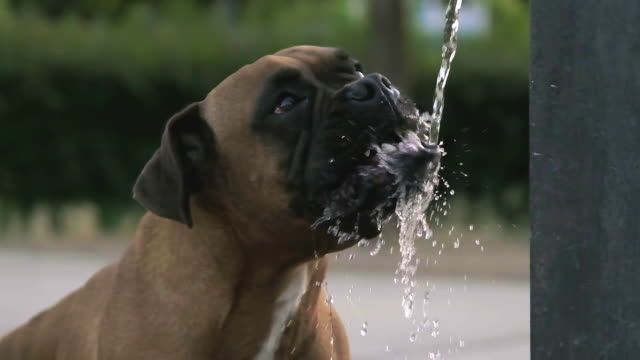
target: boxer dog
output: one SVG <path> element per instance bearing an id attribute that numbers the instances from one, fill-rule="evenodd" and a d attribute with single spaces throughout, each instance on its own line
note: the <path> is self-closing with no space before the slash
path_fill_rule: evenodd
<path id="1" fill-rule="evenodd" d="M 395 192 L 401 178 L 411 177 L 438 162 L 438 149 L 404 139 L 418 127 L 418 110 L 381 74 L 363 75 L 363 67 L 343 50 L 300 45 L 263 57 L 229 76 L 201 101 L 189 105 L 168 120 L 159 147 L 142 170 L 134 186 L 134 198 L 149 211 L 141 220 L 134 239 L 119 260 L 96 273 L 85 285 L 0 340 L 0 360 L 38 359 L 81 360 L 193 360 L 350 359 L 346 333 L 323 287 L 327 261 L 324 256 L 379 234 L 379 220 L 390 215 L 393 209 Z"/>

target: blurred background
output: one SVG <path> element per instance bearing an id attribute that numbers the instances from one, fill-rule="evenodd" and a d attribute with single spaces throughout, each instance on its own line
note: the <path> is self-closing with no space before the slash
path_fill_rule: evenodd
<path id="1" fill-rule="evenodd" d="M 130 197 L 134 179 L 157 146 L 166 119 L 190 102 L 202 99 L 211 88 L 242 65 L 285 47 L 302 44 L 343 47 L 361 61 L 367 72 L 381 72 L 416 101 L 422 110 L 430 109 L 440 58 L 446 1 L 436 0 L 36 0 L 0 0 L 0 335 L 79 285 L 96 269 L 116 257 L 130 239 L 142 210 Z M 336 256 L 329 284 L 351 336 L 354 358 L 403 358 L 528 359 L 528 84 L 529 38 L 528 0 L 465 0 L 462 8 L 458 51 L 447 86 L 441 137 L 447 153 L 443 160 L 442 182 L 430 222 L 435 234 L 430 240 L 418 239 L 418 255 L 422 260 L 418 276 L 430 325 L 421 327 L 401 316 L 401 289 L 394 282 L 394 269 L 399 259 L 393 225 L 384 233 L 385 244 L 377 256 L 370 256 L 371 247 L 358 247 Z M 368 330 L 364 336 L 360 333 L 366 321 Z"/>

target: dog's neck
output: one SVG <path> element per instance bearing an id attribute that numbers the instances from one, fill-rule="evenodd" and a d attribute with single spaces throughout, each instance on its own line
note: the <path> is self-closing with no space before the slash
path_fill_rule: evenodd
<path id="1" fill-rule="evenodd" d="M 263 249 L 263 256 L 242 244 L 250 240 L 238 236 L 257 236 L 259 231 L 254 231 L 238 221 L 239 217 L 228 219 L 233 213 L 213 214 L 196 210 L 194 214 L 194 227 L 176 226 L 170 221 L 148 213 L 140 224 L 139 232 L 146 232 L 145 236 L 138 236 L 132 247 L 139 249 L 135 256 L 148 258 L 140 264 L 153 264 L 155 272 L 163 273 L 155 281 L 161 278 L 164 283 L 150 285 L 164 291 L 159 300 L 166 295 L 172 306 L 178 303 L 182 305 L 181 317 L 185 320 L 193 318 L 202 323 L 202 332 L 207 332 L 205 319 L 209 319 L 211 328 L 219 328 L 223 331 L 212 338 L 217 338 L 216 353 L 229 355 L 220 358 L 236 358 L 238 354 L 245 354 L 249 357 L 262 360 L 272 359 L 276 352 L 285 349 L 302 351 L 306 343 L 317 332 L 319 308 L 327 311 L 322 287 L 326 270 L 326 260 L 322 257 L 303 260 L 296 254 L 271 254 L 268 249 Z M 190 308 L 200 298 L 216 299 L 212 309 Z M 203 216 L 208 216 L 207 221 L 201 221 Z M 240 232 L 235 226 L 244 226 Z M 236 339 L 245 339 L 240 344 Z M 298 239 L 302 242 L 312 239 Z"/>

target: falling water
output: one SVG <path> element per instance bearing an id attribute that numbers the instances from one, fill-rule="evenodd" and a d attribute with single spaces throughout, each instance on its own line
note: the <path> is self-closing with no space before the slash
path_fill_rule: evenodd
<path id="1" fill-rule="evenodd" d="M 425 122 L 428 133 L 428 137 L 429 143 L 434 145 L 438 143 L 440 124 L 444 107 L 444 91 L 449 74 L 452 62 L 456 54 L 457 48 L 457 34 L 459 26 L 459 13 L 462 4 L 462 0 L 450 0 L 446 13 L 446 21 L 444 31 L 442 50 L 442 60 L 437 79 L 433 103 L 432 114 L 426 112 L 421 115 L 421 121 Z"/>
<path id="2" fill-rule="evenodd" d="M 462 0 L 450 0 L 446 15 L 446 21 L 442 51 L 442 61 L 436 84 L 432 114 L 426 112 L 420 115 L 419 128 L 418 133 L 411 133 L 404 137 L 402 141 L 394 146 L 380 146 L 376 151 L 379 162 L 374 168 L 368 168 L 355 175 L 363 179 L 373 178 L 380 172 L 394 176 L 398 189 L 389 199 L 397 199 L 395 206 L 395 213 L 398 219 L 399 235 L 399 244 L 401 259 L 396 272 L 403 287 L 402 302 L 405 317 L 411 319 L 416 299 L 416 282 L 415 275 L 421 260 L 416 258 L 415 237 L 422 237 L 429 239 L 432 233 L 427 223 L 426 212 L 439 181 L 439 161 L 428 162 L 423 175 L 409 174 L 403 171 L 406 167 L 402 160 L 407 157 L 422 158 L 435 147 L 440 154 L 444 154 L 438 139 L 444 103 L 444 90 L 457 47 L 458 17 Z M 314 223 L 313 227 L 345 214 L 342 199 L 347 198 L 338 190 L 331 199 L 322 216 Z M 417 341 L 419 332 L 431 331 L 430 336 L 437 337 L 440 333 L 437 320 L 427 320 L 426 310 L 423 308 L 423 318 L 418 329 L 408 337 L 411 342 Z M 340 221 L 328 227 L 328 233 L 339 237 L 339 243 L 349 240 L 357 233 L 343 233 L 340 229 Z M 368 323 L 364 321 L 360 330 L 362 337 L 368 334 Z M 380 239 L 371 254 L 372 256 L 378 253 L 384 242 Z M 428 354 L 430 359 L 441 359 L 440 352 Z M 333 304 L 333 298 L 329 296 L 326 301 Z M 387 204 L 382 204 L 379 209 L 385 208 Z M 384 219 L 378 218 L 379 226 Z M 423 307 L 427 302 L 426 297 L 423 301 Z M 393 253 L 392 246 L 389 253 Z"/>
<path id="3" fill-rule="evenodd" d="M 427 240 L 431 234 L 426 221 L 426 210 L 433 197 L 434 191 L 438 183 L 438 166 L 425 180 L 425 184 L 417 188 L 402 189 L 395 211 L 398 218 L 400 252 L 402 259 L 398 266 L 397 273 L 400 277 L 403 289 L 402 305 L 406 319 L 412 317 L 415 298 L 415 283 L 414 277 L 419 263 L 418 259 L 414 260 L 415 252 L 415 237 L 423 235 Z M 442 50 L 442 60 L 436 83 L 432 114 L 425 112 L 420 117 L 421 124 L 420 128 L 421 134 L 429 145 L 438 145 L 439 129 L 444 106 L 444 91 L 450 70 L 451 64 L 455 56 L 457 47 L 457 33 L 459 25 L 459 13 L 463 0 L 450 0 L 446 13 L 446 20 Z"/>

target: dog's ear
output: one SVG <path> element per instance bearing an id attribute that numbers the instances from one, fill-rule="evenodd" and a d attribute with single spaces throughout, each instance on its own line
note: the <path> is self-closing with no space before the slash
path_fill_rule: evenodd
<path id="1" fill-rule="evenodd" d="M 203 177 L 209 173 L 214 164 L 216 155 L 215 136 L 210 126 L 201 116 L 199 103 L 193 103 L 170 118 L 163 133 L 160 147 L 156 151 L 145 166 L 137 179 L 133 189 L 133 197 L 144 207 L 156 215 L 174 220 L 192 227 L 192 221 L 190 205 L 190 196 L 201 189 Z"/>

